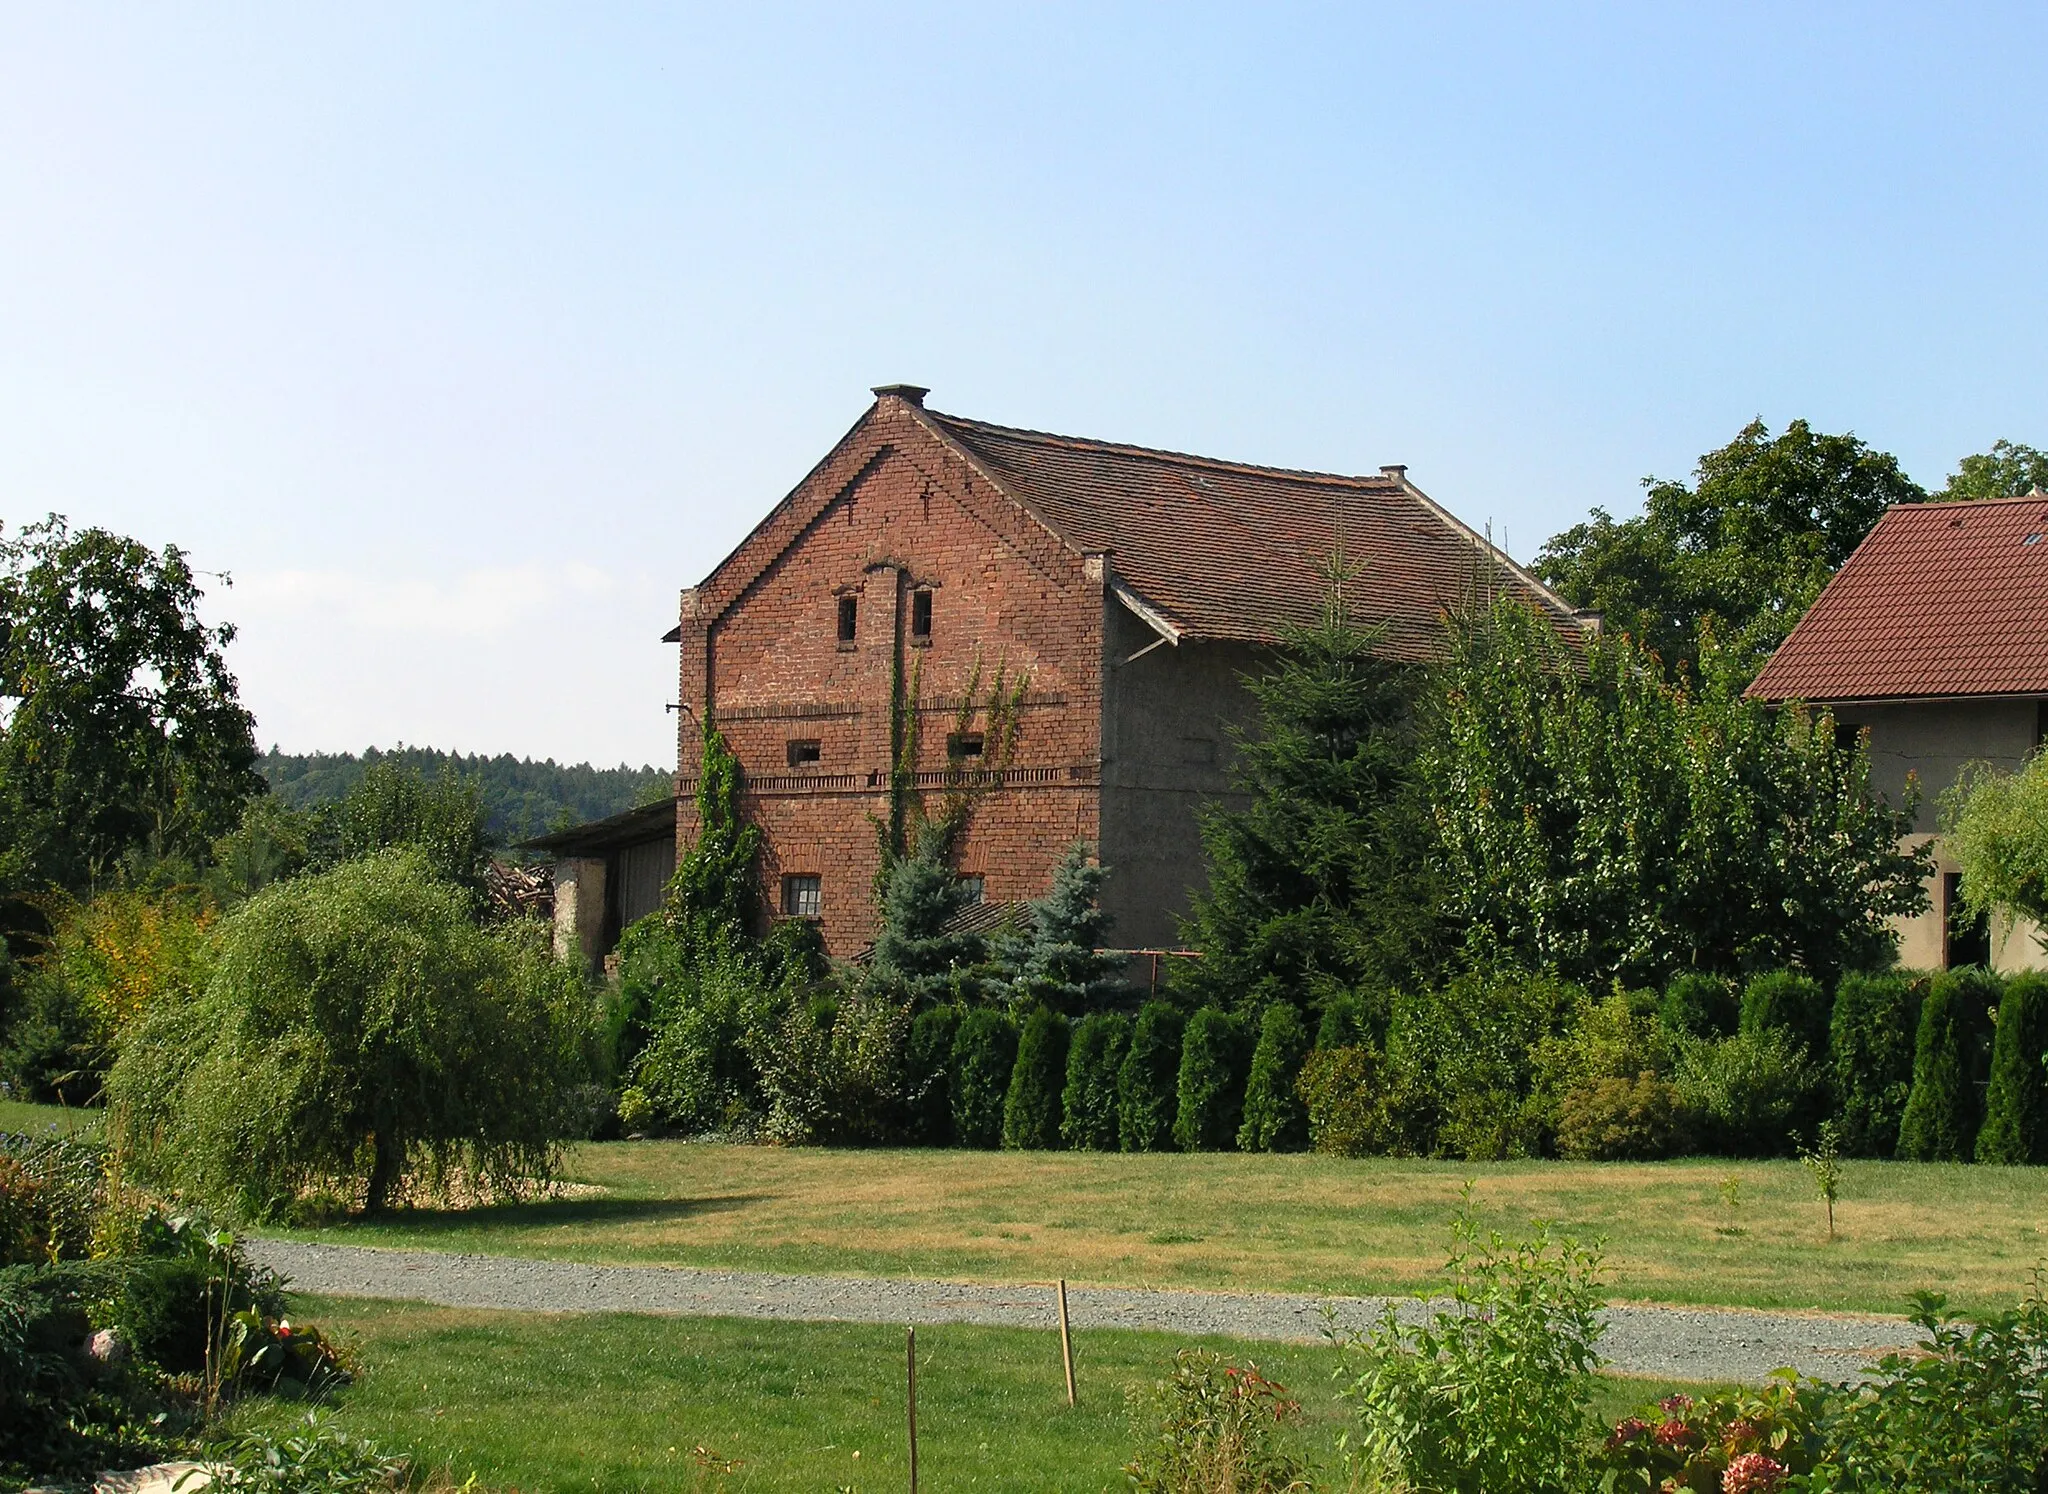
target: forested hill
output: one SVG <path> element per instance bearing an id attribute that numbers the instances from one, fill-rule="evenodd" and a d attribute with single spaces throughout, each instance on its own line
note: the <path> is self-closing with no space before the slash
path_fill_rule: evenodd
<path id="1" fill-rule="evenodd" d="M 495 844 L 508 845 L 561 827 L 604 817 L 670 794 L 671 773 L 655 767 L 598 768 L 588 764 L 560 765 L 551 760 L 533 761 L 509 756 L 465 756 L 432 749 L 401 746 L 387 752 L 372 747 L 363 754 L 341 753 L 285 754 L 273 748 L 257 764 L 279 801 L 299 809 L 340 798 L 358 783 L 371 764 L 388 760 L 433 778 L 447 771 L 478 783 L 489 833 Z"/>

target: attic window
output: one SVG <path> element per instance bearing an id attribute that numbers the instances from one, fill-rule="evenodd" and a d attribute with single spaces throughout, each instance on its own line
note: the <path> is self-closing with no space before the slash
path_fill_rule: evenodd
<path id="1" fill-rule="evenodd" d="M 821 761 L 821 742 L 816 739 L 789 740 L 786 745 L 788 766 L 793 767 L 816 765 Z"/>
<path id="2" fill-rule="evenodd" d="M 2023 546 L 2032 546 L 2040 542 L 2043 536 L 2042 532 L 2036 531 L 2025 536 L 2022 542 Z"/>
<path id="3" fill-rule="evenodd" d="M 858 611 L 858 599 L 851 595 L 838 598 L 837 615 L 837 641 L 843 647 L 850 647 L 856 642 Z"/>
<path id="4" fill-rule="evenodd" d="M 950 733 L 947 740 L 947 755 L 953 762 L 968 761 L 979 762 L 984 754 L 984 734 L 979 732 Z"/>
<path id="5" fill-rule="evenodd" d="M 920 589 L 912 593 L 911 621 L 910 632 L 913 640 L 929 642 L 932 633 L 933 593 L 928 589 Z"/>
<path id="6" fill-rule="evenodd" d="M 958 880 L 964 901 L 969 904 L 981 904 L 985 899 L 985 877 L 980 874 L 963 874 Z"/>

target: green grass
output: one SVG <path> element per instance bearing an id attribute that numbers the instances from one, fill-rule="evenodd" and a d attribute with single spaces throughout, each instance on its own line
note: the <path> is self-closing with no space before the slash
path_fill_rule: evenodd
<path id="1" fill-rule="evenodd" d="M 80 1109 L 0 1100 L 0 1133 L 14 1132 L 45 1133 L 53 1130 L 65 1135 L 82 1133 L 96 1134 L 100 1128 L 102 1112 L 95 1108 Z"/>
<path id="2" fill-rule="evenodd" d="M 905 1486 L 904 1337 L 901 1328 L 707 1319 L 519 1314 L 311 1297 L 294 1308 L 355 1348 L 364 1373 L 337 1401 L 340 1424 L 422 1464 L 533 1494 L 551 1490 L 897 1490 Z M 1066 1407 L 1056 1333 L 941 1325 L 918 1331 L 920 1479 L 926 1489 L 1092 1491 L 1124 1488 L 1120 1471 L 1150 1427 L 1130 1405 L 1166 1372 L 1183 1339 L 1113 1330 L 1076 1335 L 1079 1408 Z M 1345 1417 L 1332 1377 L 1341 1356 L 1332 1348 L 1200 1340 L 1285 1382 L 1303 1402 L 1300 1443 L 1327 1467 Z M 1658 1382 L 1604 1380 L 1597 1408 L 1607 1422 L 1671 1387 Z M 282 1427 L 304 1411 L 288 1403 L 258 1400 L 237 1414 L 238 1425 Z M 742 1465 L 726 1482 L 699 1481 L 693 1451 L 700 1446 Z"/>
<path id="3" fill-rule="evenodd" d="M 1069 1280 L 1105 1284 L 1341 1293 L 1420 1292 L 1437 1284 L 1451 1215 L 1468 1178 L 1482 1223 L 1516 1234 L 1541 1217 L 1582 1238 L 1605 1237 L 1609 1292 L 1616 1300 L 1899 1313 L 1915 1289 L 1939 1289 L 1970 1309 L 2009 1305 L 2025 1288 L 2030 1267 L 2048 1256 L 2048 1169 L 1853 1162 L 1844 1165 L 1835 1244 L 1826 1244 L 1820 1203 L 1799 1163 L 1701 1160 L 1656 1164 L 1466 1163 L 1290 1156 L 848 1151 L 651 1142 L 585 1145 L 570 1152 L 566 1173 L 578 1196 L 488 1208 L 406 1211 L 374 1224 L 353 1223 L 295 1233 L 340 1242 L 610 1262 L 989 1281 Z"/>

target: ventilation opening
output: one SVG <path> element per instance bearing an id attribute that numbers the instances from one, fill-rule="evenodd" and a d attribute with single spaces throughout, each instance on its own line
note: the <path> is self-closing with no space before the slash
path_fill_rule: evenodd
<path id="1" fill-rule="evenodd" d="M 947 756 L 957 762 L 964 761 L 979 762 L 984 754 L 984 735 L 978 732 L 949 734 L 947 741 Z"/>
<path id="2" fill-rule="evenodd" d="M 782 880 L 782 910 L 785 916 L 803 918 L 818 918 L 821 913 L 821 877 L 817 875 L 785 875 Z"/>
<path id="3" fill-rule="evenodd" d="M 814 765 L 821 761 L 821 742 L 814 739 L 792 740 L 787 743 L 787 764 L 791 767 Z"/>
<path id="4" fill-rule="evenodd" d="M 980 874 L 962 874 L 958 880 L 965 902 L 969 904 L 979 904 L 985 901 L 985 877 Z"/>
<path id="5" fill-rule="evenodd" d="M 842 646 L 850 646 L 856 641 L 858 616 L 858 599 L 849 595 L 839 598 L 837 616 L 837 639 Z"/>
<path id="6" fill-rule="evenodd" d="M 932 632 L 933 594 L 930 590 L 919 590 L 912 593 L 911 622 L 911 635 L 914 640 L 929 641 Z"/>

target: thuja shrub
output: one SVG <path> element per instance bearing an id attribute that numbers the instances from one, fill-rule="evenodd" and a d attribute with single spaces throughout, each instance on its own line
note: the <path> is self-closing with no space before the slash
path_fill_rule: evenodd
<path id="1" fill-rule="evenodd" d="M 1406 1323 L 1391 1303 L 1375 1328 L 1348 1341 L 1344 1395 L 1356 1408 L 1358 1423 L 1353 1439 L 1365 1487 L 1448 1493 L 1500 1490 L 1529 1494 L 1578 1494 L 1589 1486 L 1588 1413 L 1602 1327 L 1598 1252 L 1568 1239 L 1553 1241 L 1541 1226 L 1527 1241 L 1509 1242 L 1496 1233 L 1482 1236 L 1467 1205 L 1455 1220 L 1447 1304 L 1419 1323 Z"/>
<path id="2" fill-rule="evenodd" d="M 1308 1144 L 1307 1111 L 1296 1090 L 1308 1047 L 1308 1031 L 1298 1009 L 1290 1003 L 1282 1002 L 1269 1006 L 1262 1017 L 1246 1083 L 1241 1122 L 1236 1140 L 1244 1151 L 1299 1151 Z"/>
<path id="3" fill-rule="evenodd" d="M 1981 1163 L 2016 1165 L 2048 1162 L 2048 984 L 2048 978 L 2031 972 L 2009 979 L 1999 1002 L 1984 1123 L 1975 1141 L 1975 1159 Z"/>
<path id="4" fill-rule="evenodd" d="M 1740 1031 L 1782 1030 L 1800 1042 L 1809 1057 L 1817 1061 L 1825 1057 L 1829 1049 L 1831 1002 L 1827 989 L 1811 976 L 1791 969 L 1763 973 L 1750 980 L 1742 993 Z"/>
<path id="5" fill-rule="evenodd" d="M 1849 1156 L 1891 1158 L 1897 1151 L 1900 1124 L 1912 1086 L 1915 1044 L 1927 979 L 1891 972 L 1879 974 L 1847 973 L 1838 984 L 1831 1022 L 1831 1072 L 1835 1107 L 1844 1151 Z"/>
<path id="6" fill-rule="evenodd" d="M 1318 1049 L 1332 1049 L 1355 1046 L 1374 1041 L 1375 1034 L 1366 1002 L 1360 995 L 1346 992 L 1331 996 L 1323 1005 L 1313 1046 Z"/>
<path id="7" fill-rule="evenodd" d="M 1008 1150 L 1055 1149 L 1061 1145 L 1061 1111 L 1070 1033 L 1066 1018 L 1042 1005 L 1031 1013 L 1023 1025 L 1004 1109 L 1002 1143 Z"/>
<path id="8" fill-rule="evenodd" d="M 1666 986 L 1659 1005 L 1659 1018 L 1672 1033 L 1701 1038 L 1715 1038 L 1733 1035 L 1739 1024 L 1741 1003 L 1733 982 L 1722 976 L 1698 972 L 1685 972 L 1673 977 Z"/>
<path id="9" fill-rule="evenodd" d="M 1389 1114 L 1384 1062 L 1378 1048 L 1363 1045 L 1314 1050 L 1306 1059 L 1296 1089 L 1305 1106 L 1311 1148 L 1318 1152 L 1342 1156 L 1374 1155 L 1398 1149 L 1399 1131 Z"/>
<path id="10" fill-rule="evenodd" d="M 1148 1002 L 1140 1011 L 1118 1077 L 1118 1132 L 1120 1149 L 1131 1152 L 1172 1150 L 1183 1031 L 1183 1016 L 1167 1002 Z"/>
<path id="11" fill-rule="evenodd" d="M 1176 1087 L 1177 1104 L 1173 1132 L 1174 1142 L 1185 1151 L 1217 1151 L 1234 1147 L 1241 1122 L 1245 1077 L 1243 1030 L 1235 1018 L 1217 1008 L 1204 1007 L 1190 1017 L 1184 1036 Z"/>
<path id="12" fill-rule="evenodd" d="M 1998 996 L 1995 978 L 1975 966 L 1940 973 L 1932 982 L 1922 1008 L 1916 1043 L 1913 1084 L 1901 1121 L 1897 1156 L 1908 1161 L 1970 1161 L 1981 1119 L 1978 1083 L 1988 1065 L 1990 1014 Z"/>
<path id="13" fill-rule="evenodd" d="M 1131 1042 L 1131 1020 L 1122 1013 L 1098 1012 L 1083 1019 L 1072 1031 L 1062 1101 L 1061 1135 L 1067 1146 L 1076 1149 L 1114 1151 L 1118 1146 L 1117 1082 L 1119 1069 Z"/>
<path id="14" fill-rule="evenodd" d="M 1017 1053 L 1018 1037 L 1016 1025 L 1006 1013 L 988 1007 L 971 1010 L 960 1022 L 953 1048 L 951 1083 L 951 1110 L 955 1143 L 960 1146 L 992 1149 L 1001 1144 L 1004 1110 Z"/>
<path id="15" fill-rule="evenodd" d="M 952 1141 L 951 1086 L 951 1063 L 962 1011 L 958 1006 L 947 1004 L 929 1008 L 916 1016 L 910 1027 L 905 1056 L 910 1139 L 923 1145 L 944 1146 Z"/>

